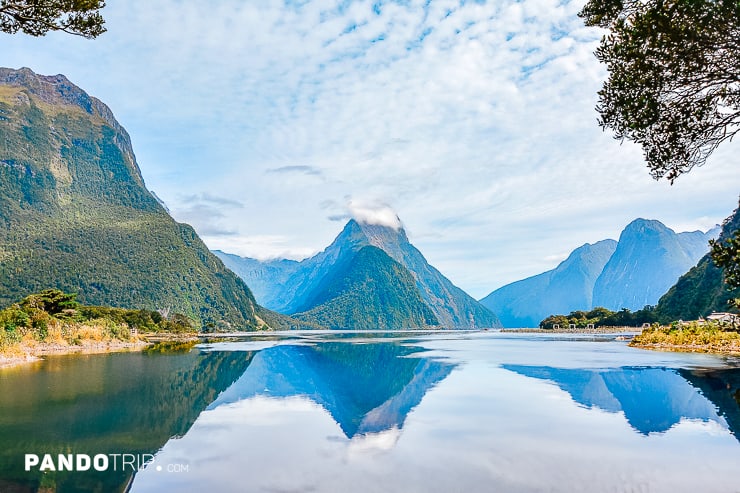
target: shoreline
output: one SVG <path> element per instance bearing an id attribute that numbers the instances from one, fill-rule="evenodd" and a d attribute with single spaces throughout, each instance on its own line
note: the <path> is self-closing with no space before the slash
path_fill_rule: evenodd
<path id="1" fill-rule="evenodd" d="M 44 356 L 80 354 L 101 354 L 132 351 L 140 351 L 162 343 L 177 343 L 202 341 L 204 337 L 222 337 L 226 338 L 245 334 L 241 333 L 217 334 L 187 333 L 168 334 L 155 333 L 151 334 L 141 334 L 138 339 L 131 341 L 114 340 L 104 341 L 86 341 L 79 345 L 70 345 L 57 342 L 24 344 L 13 348 L 5 354 L 0 353 L 0 371 L 42 361 Z M 632 341 L 632 337 L 643 332 L 642 328 L 628 327 L 602 327 L 591 329 L 580 328 L 570 329 L 508 328 L 499 330 L 503 333 L 607 335 L 621 336 L 617 340 L 631 341 L 629 347 L 654 351 L 700 353 L 735 356 L 740 356 L 740 345 L 704 344 L 672 344 L 664 342 L 642 343 Z"/>
<path id="2" fill-rule="evenodd" d="M 643 332 L 643 328 L 629 327 L 598 327 L 593 329 L 579 328 L 571 329 L 567 328 L 555 329 L 527 328 L 509 328 L 501 329 L 500 332 L 505 333 L 526 333 L 549 334 L 580 334 L 591 335 L 614 334 L 640 334 Z"/>
<path id="3" fill-rule="evenodd" d="M 22 346 L 14 348 L 14 354 L 0 354 L 0 369 L 7 369 L 31 363 L 42 361 L 44 356 L 57 355 L 80 354 L 97 354 L 130 351 L 142 350 L 152 344 L 144 341 L 106 341 L 104 342 L 96 342 L 79 345 L 69 345 L 57 343 L 39 343 L 32 346 Z"/>
<path id="4" fill-rule="evenodd" d="M 740 356 L 740 346 L 731 346 L 711 344 L 681 344 L 659 343 L 630 343 L 629 346 L 635 348 L 655 351 L 668 352 L 677 352 L 698 353 L 722 355 L 735 356 Z"/>
<path id="5" fill-rule="evenodd" d="M 85 341 L 79 345 L 72 345 L 60 343 L 47 343 L 21 344 L 13 348 L 6 354 L 0 352 L 0 370 L 9 369 L 36 362 L 42 361 L 44 356 L 49 356 L 79 354 L 101 354 L 132 351 L 141 351 L 160 343 L 175 342 L 187 342 L 199 340 L 199 334 L 141 334 L 138 339 L 130 341 L 117 340 L 101 341 Z"/>

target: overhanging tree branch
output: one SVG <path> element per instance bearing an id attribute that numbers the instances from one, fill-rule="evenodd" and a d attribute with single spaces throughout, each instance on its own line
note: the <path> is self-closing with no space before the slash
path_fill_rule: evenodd
<path id="1" fill-rule="evenodd" d="M 94 38 L 105 32 L 104 20 L 99 11 L 105 6 L 104 0 L 0 0 L 0 31 L 12 34 L 20 32 L 35 36 L 42 36 L 51 31 L 60 31 L 88 38 Z"/>
<path id="2" fill-rule="evenodd" d="M 641 145 L 649 169 L 656 180 L 664 177 L 671 181 L 694 167 L 703 165 L 719 144 L 734 137 L 740 129 L 740 0 L 590 0 L 579 14 L 587 24 L 608 29 L 595 53 L 598 59 L 607 65 L 609 77 L 599 94 L 599 124 L 614 131 L 616 139 L 628 139 Z"/>

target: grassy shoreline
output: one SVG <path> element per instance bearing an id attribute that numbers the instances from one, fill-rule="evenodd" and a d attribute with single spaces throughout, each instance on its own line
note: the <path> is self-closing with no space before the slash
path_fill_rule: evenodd
<path id="1" fill-rule="evenodd" d="M 700 323 L 696 322 L 680 324 L 676 323 L 669 326 L 653 326 L 644 330 L 640 335 L 635 336 L 629 345 L 637 348 L 663 351 L 696 352 L 740 355 L 740 333 L 724 324 L 709 322 Z"/>
<path id="2" fill-rule="evenodd" d="M 23 341 L 13 345 L 0 348 L 0 370 L 11 368 L 40 361 L 44 356 L 55 355 L 84 354 L 100 354 L 118 352 L 151 350 L 159 346 L 186 345 L 192 346 L 200 340 L 198 333 L 173 333 L 167 334 L 154 333 L 139 335 L 128 340 L 112 339 L 100 340 L 88 339 L 82 340 L 75 344 L 71 344 L 65 341 L 41 342 L 33 340 Z"/>
<path id="3" fill-rule="evenodd" d="M 178 314 L 167 317 L 156 311 L 82 305 L 76 301 L 76 294 L 63 292 L 56 289 L 47 289 L 29 296 L 0 311 L 0 368 L 38 361 L 42 355 L 55 354 L 108 352 L 143 349 L 154 343 L 165 341 L 182 345 L 183 341 L 197 340 L 192 322 L 185 316 Z"/>

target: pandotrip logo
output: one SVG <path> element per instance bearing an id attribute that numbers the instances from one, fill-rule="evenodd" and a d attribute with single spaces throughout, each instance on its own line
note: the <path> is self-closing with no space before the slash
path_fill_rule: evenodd
<path id="1" fill-rule="evenodd" d="M 36 471 L 43 472 L 71 471 L 78 472 L 96 471 L 100 472 L 111 471 L 125 471 L 138 472 L 151 467 L 159 472 L 163 471 L 179 473 L 189 471 L 189 464 L 154 464 L 155 456 L 151 454 L 97 454 L 93 455 L 85 454 L 24 454 L 24 468 L 26 472 Z"/>

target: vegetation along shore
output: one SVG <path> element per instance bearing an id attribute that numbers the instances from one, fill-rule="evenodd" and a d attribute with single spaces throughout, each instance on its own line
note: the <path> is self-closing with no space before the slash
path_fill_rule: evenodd
<path id="1" fill-rule="evenodd" d="M 674 323 L 668 326 L 655 325 L 645 329 L 630 342 L 630 346 L 647 349 L 696 352 L 709 352 L 735 354 L 740 354 L 740 334 L 737 330 L 737 326 L 730 323 L 709 321 L 693 321 L 684 323 Z"/>
<path id="2" fill-rule="evenodd" d="M 195 328 L 187 317 L 175 314 L 167 318 L 155 311 L 81 305 L 76 299 L 76 295 L 53 289 L 49 289 L 30 295 L 0 311 L 0 368 L 21 364 L 37 360 L 43 355 L 82 352 L 88 353 L 143 349 L 155 342 L 169 341 L 188 342 L 195 339 Z"/>

